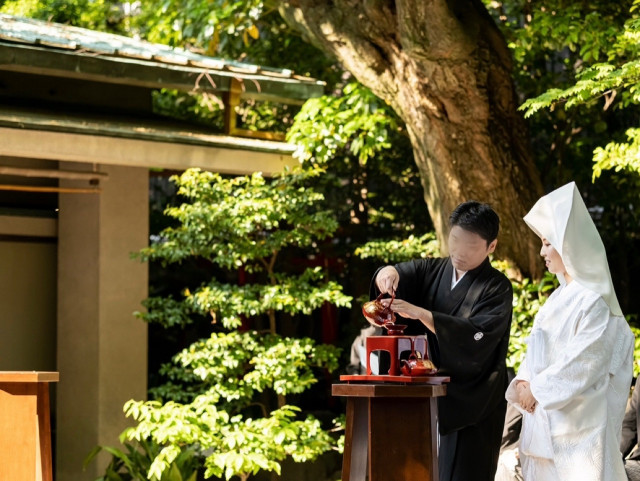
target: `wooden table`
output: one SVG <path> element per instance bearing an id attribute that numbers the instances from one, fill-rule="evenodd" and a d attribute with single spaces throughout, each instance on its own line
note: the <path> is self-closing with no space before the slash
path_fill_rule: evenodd
<path id="1" fill-rule="evenodd" d="M 423 384 L 414 382 L 410 384 L 363 382 L 338 383 L 332 386 L 332 395 L 347 397 L 346 427 L 342 474 L 342 481 L 427 481 L 438 481 L 437 442 L 437 397 L 446 395 L 446 384 Z"/>
<path id="2" fill-rule="evenodd" d="M 20 371 L 0 372 L 0 481 L 52 481 L 52 462 L 49 393 L 49 383 L 59 381 L 59 373 L 53 372 Z"/>

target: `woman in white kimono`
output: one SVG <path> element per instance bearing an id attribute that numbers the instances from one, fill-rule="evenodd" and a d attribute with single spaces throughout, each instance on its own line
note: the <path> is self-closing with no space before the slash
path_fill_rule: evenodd
<path id="1" fill-rule="evenodd" d="M 518 374 L 507 390 L 506 399 L 524 414 L 519 450 L 525 481 L 626 481 L 626 476 L 619 447 L 622 421 L 631 383 L 634 338 L 620 308 L 613 287 L 603 244 L 589 213 L 574 183 L 570 183 L 545 196 L 538 201 L 524 219 L 543 242 L 541 253 L 550 272 L 557 274 L 561 284 L 539 311 L 529 338 L 527 352 Z"/>

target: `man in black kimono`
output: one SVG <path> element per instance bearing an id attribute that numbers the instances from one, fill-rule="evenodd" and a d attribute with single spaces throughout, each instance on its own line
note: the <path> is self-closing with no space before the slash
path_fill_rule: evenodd
<path id="1" fill-rule="evenodd" d="M 378 292 L 397 293 L 391 307 L 397 314 L 407 319 L 406 335 L 427 335 L 430 356 L 442 375 L 451 376 L 446 397 L 438 398 L 440 439 L 439 458 L 440 481 L 494 481 L 506 410 L 505 392 L 507 387 L 506 359 L 512 313 L 513 292 L 510 281 L 501 273 L 492 267 L 488 257 L 496 248 L 500 217 L 488 205 L 470 201 L 459 205 L 450 216 L 450 231 L 448 241 L 450 257 L 421 259 L 384 267 L 376 272 L 372 286 L 372 296 Z"/>

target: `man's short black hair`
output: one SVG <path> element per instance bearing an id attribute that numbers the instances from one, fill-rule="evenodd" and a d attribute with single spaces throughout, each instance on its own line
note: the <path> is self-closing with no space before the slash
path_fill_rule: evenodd
<path id="1" fill-rule="evenodd" d="M 490 205 L 472 200 L 459 204 L 450 215 L 449 222 L 450 227 L 459 226 L 464 229 L 477 234 L 485 240 L 489 244 L 497 238 L 498 234 L 500 221 L 497 213 L 492 209 Z"/>

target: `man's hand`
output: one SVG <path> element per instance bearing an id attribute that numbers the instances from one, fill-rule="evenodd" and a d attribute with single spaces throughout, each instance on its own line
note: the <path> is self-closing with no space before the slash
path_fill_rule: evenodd
<path id="1" fill-rule="evenodd" d="M 523 409 L 524 409 L 530 413 L 534 413 L 537 403 L 537 401 L 533 395 L 530 388 L 530 383 L 526 381 L 519 381 L 516 386 L 516 390 L 518 394 L 519 402 Z"/>
<path id="2" fill-rule="evenodd" d="M 392 295 L 397 289 L 399 282 L 399 274 L 396 269 L 392 266 L 386 266 L 379 271 L 376 277 L 376 285 L 378 289 L 381 293 L 386 293 Z"/>
<path id="3" fill-rule="evenodd" d="M 414 305 L 406 301 L 399 299 L 394 299 L 391 304 L 391 299 L 382 299 L 381 303 L 386 306 L 390 305 L 392 310 L 397 314 L 405 318 L 420 320 L 427 328 L 433 332 L 435 332 L 435 328 L 432 313 L 426 309 Z"/>

